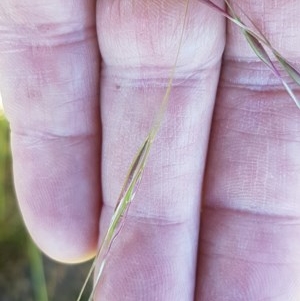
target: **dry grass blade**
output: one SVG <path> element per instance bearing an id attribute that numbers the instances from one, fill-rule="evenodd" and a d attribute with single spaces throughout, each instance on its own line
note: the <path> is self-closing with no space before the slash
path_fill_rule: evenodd
<path id="1" fill-rule="evenodd" d="M 256 31 L 257 32 L 256 34 L 253 30 L 249 31 L 248 29 L 248 33 L 254 37 L 261 43 L 266 46 L 271 50 L 273 54 L 286 72 L 293 80 L 297 85 L 300 85 L 300 72 L 293 67 L 276 49 L 274 49 L 270 42 L 267 38 L 259 29 L 251 19 L 243 10 L 240 6 L 238 6 L 241 11 Z"/>
<path id="2" fill-rule="evenodd" d="M 244 30 L 243 29 L 243 33 L 249 44 L 253 50 L 262 62 L 267 65 L 267 66 L 281 82 L 287 92 L 293 100 L 298 108 L 300 109 L 300 103 L 292 89 L 282 77 L 270 58 L 268 54 L 259 41 L 248 32 Z M 292 78 L 295 77 L 295 82 L 300 79 L 299 75 L 295 69 L 291 66 L 280 56 L 276 56 L 278 60 L 281 64 L 283 67 Z"/>
<path id="3" fill-rule="evenodd" d="M 273 52 L 277 59 L 284 69 L 294 81 L 296 83 L 300 86 L 300 73 L 288 62 L 277 52 Z"/>
<path id="4" fill-rule="evenodd" d="M 278 71 L 270 58 L 268 54 L 259 41 L 246 30 L 243 29 L 242 31 L 248 43 L 259 59 L 266 65 L 267 65 L 270 70 L 278 77 L 280 77 L 280 75 Z"/>
<path id="5" fill-rule="evenodd" d="M 197 0 L 202 3 L 219 13 L 223 16 L 230 20 L 232 22 L 236 24 L 242 28 L 246 29 L 247 28 L 244 24 L 240 22 L 240 20 L 235 18 L 228 14 L 225 10 L 214 3 L 212 1 L 208 0 Z"/>
<path id="6" fill-rule="evenodd" d="M 197 0 L 200 2 L 217 11 L 222 15 L 238 26 L 242 32 L 246 39 L 248 43 L 257 56 L 274 74 L 281 82 L 286 90 L 299 109 L 300 107 L 300 102 L 296 96 L 292 89 L 287 82 L 283 79 L 278 70 L 275 66 L 267 52 L 263 46 L 267 47 L 271 51 L 282 67 L 296 84 L 300 85 L 300 73 L 274 48 L 266 37 L 257 27 L 253 22 L 241 8 L 240 9 L 244 14 L 251 24 L 255 30 L 245 24 L 236 13 L 231 4 L 229 0 L 225 0 L 225 3 L 229 11 L 229 13 L 209 0 Z"/>
<path id="7" fill-rule="evenodd" d="M 298 99 L 289 85 L 282 79 L 282 83 L 288 93 L 295 103 L 298 108 L 300 109 L 300 103 Z"/>
<path id="8" fill-rule="evenodd" d="M 130 168 L 129 172 L 127 176 L 122 190 L 118 201 L 110 224 L 103 242 L 95 260 L 100 261 L 100 266 L 95 280 L 95 284 L 88 300 L 91 301 L 93 298 L 98 282 L 99 282 L 107 260 L 107 256 L 111 247 L 112 243 L 119 233 L 125 221 L 126 214 L 137 190 L 142 177 L 143 172 L 145 167 L 150 150 L 151 146 L 151 142 L 148 136 L 143 145 L 139 151 Z M 95 265 L 93 265 L 94 270 Z"/>
<path id="9" fill-rule="evenodd" d="M 300 76 L 299 72 L 286 61 L 283 56 L 282 56 L 274 49 L 269 41 L 265 36 L 253 23 L 249 17 L 245 14 L 250 21 L 259 33 L 254 35 L 253 36 L 253 31 L 246 30 L 242 28 L 241 30 L 245 37 L 248 43 L 260 60 L 267 65 L 267 66 L 281 82 L 287 92 L 300 110 L 300 103 L 298 99 L 292 89 L 287 82 L 283 79 L 278 70 L 275 66 L 270 57 L 264 48 L 262 44 L 263 44 L 269 48 L 283 68 L 287 73 L 293 80 L 293 81 L 299 85 L 300 81 Z M 230 7 L 230 10 L 233 11 L 232 7 Z M 235 13 L 235 18 L 239 18 L 236 15 Z M 229 2 L 225 0 L 226 4 Z"/>
<path id="10" fill-rule="evenodd" d="M 81 300 L 82 295 L 91 276 L 96 266 L 96 262 L 99 261 L 101 262 L 97 277 L 96 278 L 94 287 L 90 295 L 89 300 L 92 300 L 97 284 L 99 281 L 106 262 L 106 258 L 109 251 L 112 243 L 114 239 L 119 232 L 123 224 L 126 213 L 137 189 L 142 176 L 142 172 L 145 166 L 151 146 L 150 139 L 147 137 L 136 157 L 133 161 L 127 175 L 122 189 L 116 206 L 114 212 L 112 219 L 102 244 L 94 260 L 87 277 L 85 282 L 77 299 L 77 301 Z"/>
<path id="11" fill-rule="evenodd" d="M 178 50 L 176 55 L 175 62 L 171 71 L 169 82 L 163 99 L 155 119 L 154 120 L 153 125 L 139 150 L 130 167 L 122 189 L 109 226 L 102 244 L 98 251 L 84 284 L 77 299 L 77 301 L 81 300 L 87 284 L 98 262 L 100 263 L 99 269 L 95 278 L 94 286 L 90 295 L 88 301 L 92 301 L 94 297 L 95 291 L 100 280 L 107 260 L 107 256 L 114 240 L 120 232 L 124 224 L 126 215 L 137 190 L 143 174 L 152 145 L 161 126 L 169 100 L 174 76 L 183 39 L 189 4 L 189 0 L 186 0 L 186 6 L 184 14 L 182 30 L 179 42 Z"/>

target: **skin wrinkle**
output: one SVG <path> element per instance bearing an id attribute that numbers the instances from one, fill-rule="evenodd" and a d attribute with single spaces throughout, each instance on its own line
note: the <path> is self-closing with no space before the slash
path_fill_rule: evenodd
<path id="1" fill-rule="evenodd" d="M 2 42 L 0 47 L 1 51 L 26 51 L 27 48 L 33 48 L 33 50 L 40 47 L 45 49 L 64 45 L 68 44 L 77 43 L 96 38 L 95 23 L 95 18 L 90 18 L 90 15 L 86 13 L 88 9 L 82 9 L 74 14 L 76 9 L 81 9 L 74 3 L 79 1 L 69 0 L 65 2 L 62 17 L 67 12 L 71 19 L 66 22 L 60 16 L 57 12 L 57 6 L 52 2 L 50 6 L 47 0 L 46 8 L 40 3 L 32 9 L 28 8 L 29 3 L 13 8 L 13 4 L 4 4 L 3 11 L 0 15 L 0 30 Z M 89 4 L 84 5 L 89 6 L 93 5 L 94 1 L 88 0 Z"/>
<path id="2" fill-rule="evenodd" d="M 84 162 L 81 161 L 85 154 L 90 155 L 92 154 L 91 150 L 86 150 L 85 152 L 73 154 L 69 152 L 76 147 L 78 149 L 83 149 L 85 145 L 94 139 L 93 137 L 77 138 L 65 138 L 57 140 L 47 140 L 47 141 L 39 139 L 38 143 L 33 143 L 33 141 L 19 136 L 12 133 L 12 137 L 13 141 L 16 141 L 23 146 L 23 152 L 19 151 L 18 149 L 14 150 L 17 155 L 24 161 L 24 168 L 33 161 L 40 162 L 44 162 L 44 166 L 47 170 L 47 174 L 44 176 L 44 169 L 36 169 L 34 177 L 30 173 L 27 178 L 27 179 L 36 177 L 40 180 L 47 177 L 50 179 L 56 177 L 59 171 L 64 172 L 69 177 L 84 171 Z M 47 151 L 47 147 L 55 146 L 56 145 L 65 147 L 59 151 L 54 151 L 50 154 L 44 155 L 43 152 Z M 55 164 L 53 167 L 53 162 L 55 159 Z M 60 190 L 54 190 L 60 193 Z M 33 186 L 37 183 L 33 182 Z M 29 189 L 32 185 L 28 185 Z"/>
<path id="3" fill-rule="evenodd" d="M 81 24 L 86 24 L 95 21 L 95 18 L 91 18 L 92 9 L 95 5 L 95 0 L 88 0 L 83 3 L 77 0 L 68 0 L 64 1 L 64 5 L 62 6 L 60 0 L 54 0 L 50 2 L 48 0 L 34 1 L 28 0 L 20 2 L 19 0 L 3 0 L 0 5 L 0 23 L 4 22 L 9 25 L 14 24 L 22 24 L 24 27 L 33 28 L 40 24 L 47 24 L 49 20 L 54 24 L 65 24 L 66 16 L 68 16 L 71 25 L 75 20 L 78 25 L 78 20 L 82 20 Z"/>
<path id="4" fill-rule="evenodd" d="M 275 92 L 275 90 L 279 92 L 284 91 L 287 93 L 282 84 L 280 80 L 264 65 L 255 60 L 248 60 L 244 58 L 236 59 L 229 57 L 227 62 L 227 67 L 225 71 L 222 75 L 220 79 L 220 85 L 224 87 L 241 88 L 239 89 L 258 91 Z M 286 74 L 282 72 L 282 67 L 277 66 L 281 72 L 282 77 L 289 85 L 295 93 L 299 92 L 299 86 Z M 296 68 L 298 66 L 296 63 Z"/>
<path id="5" fill-rule="evenodd" d="M 296 144 L 300 142 L 298 134 L 300 130 L 296 129 L 293 129 L 292 126 L 295 123 L 289 122 L 286 125 L 281 123 L 279 124 L 274 124 L 273 128 L 271 128 L 266 125 L 260 124 L 261 118 L 266 118 L 271 116 L 273 119 L 281 117 L 287 118 L 289 116 L 282 116 L 282 114 L 278 114 L 272 112 L 268 113 L 262 113 L 258 115 L 256 119 L 255 117 L 253 124 L 252 121 L 253 119 L 250 120 L 246 118 L 245 123 L 238 127 L 233 127 L 229 125 L 225 126 L 228 130 L 234 133 L 239 134 L 243 136 L 251 138 L 252 137 L 258 137 L 267 139 L 272 135 L 277 141 L 284 142 L 291 142 Z M 246 109 L 246 110 L 241 109 L 241 111 L 245 117 L 254 113 L 255 115 L 255 111 L 250 110 Z M 255 127 L 258 123 L 261 127 Z M 243 158 L 241 162 L 245 160 Z"/>
<path id="6" fill-rule="evenodd" d="M 54 47 L 64 46 L 74 44 L 81 43 L 90 39 L 96 39 L 95 25 L 91 25 L 88 27 L 83 27 L 79 23 L 76 27 L 75 25 L 70 28 L 70 24 L 66 24 L 64 29 L 62 25 L 57 25 L 57 29 L 54 30 L 54 25 L 50 24 L 44 24 L 32 30 L 28 31 L 23 28 L 23 25 L 18 26 L 14 26 L 14 28 L 9 30 L 10 31 L 4 29 L 0 30 L 2 39 L 1 44 L 1 51 L 9 52 L 10 51 L 16 52 L 17 51 L 25 51 L 31 48 L 33 52 L 37 48 L 41 49 L 42 48 L 46 51 Z"/>
<path id="7" fill-rule="evenodd" d="M 295 252 L 291 243 L 289 245 L 289 249 L 293 254 L 286 254 L 282 248 L 285 244 L 281 244 L 279 239 L 276 244 L 281 248 L 274 246 L 269 239 L 261 238 L 262 226 L 269 234 L 269 224 L 271 228 L 273 223 L 269 222 L 275 217 L 271 217 L 268 224 L 257 222 L 256 223 L 262 225 L 253 229 L 251 220 L 257 218 L 257 216 L 241 213 L 240 217 L 239 228 L 235 220 L 239 215 L 234 215 L 234 213 L 227 210 L 222 212 L 236 218 L 229 218 L 225 219 L 220 216 L 221 211 L 213 211 L 217 214 L 210 221 L 211 230 L 207 232 L 203 238 L 203 244 L 201 248 L 202 263 L 214 261 L 219 262 L 218 274 L 216 281 L 220 281 L 228 278 L 228 283 L 224 285 L 231 288 L 224 297 L 231 296 L 232 300 L 241 300 L 233 296 L 234 292 L 239 293 L 243 290 L 245 294 L 242 300 L 257 300 L 255 296 L 264 295 L 270 296 L 270 292 L 275 293 L 278 287 L 272 289 L 273 283 L 278 281 L 284 273 L 288 277 L 281 280 L 288 279 L 291 286 L 291 279 L 297 279 L 291 276 L 299 271 L 299 266 L 295 269 L 298 257 Z M 230 236 L 226 235 L 226 237 L 220 236 L 218 241 L 213 245 L 211 241 L 217 224 L 219 234 L 222 232 L 230 233 Z M 250 244 L 243 249 L 239 249 L 239 244 L 231 242 L 234 240 L 241 238 L 239 231 L 243 233 L 244 241 Z M 277 265 L 272 253 L 278 252 L 277 259 L 278 257 L 281 264 Z M 286 281 L 279 281 L 280 285 L 282 289 L 281 293 L 287 293 L 284 290 Z M 222 284 L 219 288 L 214 290 L 217 297 L 222 293 Z M 228 274 L 228 267 L 232 276 L 225 278 L 224 272 Z M 274 238 L 276 242 L 276 229 L 273 229 L 272 234 Z M 255 241 L 259 242 L 261 239 L 265 242 L 263 247 L 260 243 L 255 244 Z M 243 289 L 235 282 L 238 278 Z M 264 222 L 264 216 L 260 215 L 259 219 Z M 250 228 L 246 232 L 243 230 L 245 226 Z M 265 257 L 260 256 L 261 252 L 265 252 Z M 288 259 L 283 266 L 282 258 L 284 260 Z M 235 249 L 230 248 L 233 243 L 235 245 Z M 208 294 L 206 296 L 207 300 L 211 300 Z M 288 237 L 287 235 L 281 234 L 281 237 Z M 228 244 L 228 250 L 223 248 Z M 247 256 L 248 250 L 252 256 Z M 207 245 L 205 236 L 209 240 Z M 231 227 L 233 231 L 226 229 Z M 204 218 L 209 218 L 206 214 Z M 290 229 L 286 229 L 288 234 Z M 258 249 L 253 250 L 253 246 Z M 273 273 L 268 271 L 273 269 Z M 266 279 L 270 279 L 266 284 Z M 238 260 L 232 260 L 233 257 Z M 255 274 L 252 273 L 255 268 Z M 255 232 L 256 236 L 252 237 Z M 263 289 L 267 290 L 264 293 Z M 279 253 L 283 251 L 282 255 Z M 259 262 L 263 260 L 262 264 Z"/>
<path id="8" fill-rule="evenodd" d="M 105 84 L 108 89 L 124 91 L 128 88 L 138 89 L 142 90 L 143 89 L 153 90 L 158 88 L 162 88 L 166 89 L 168 84 L 169 78 L 169 69 L 161 68 L 122 68 L 116 68 L 112 66 L 106 66 L 103 66 L 101 74 L 101 79 Z M 187 87 L 196 89 L 197 88 L 204 89 L 198 85 L 199 82 L 207 80 L 209 74 L 204 67 L 203 69 L 197 69 L 192 72 L 183 71 L 176 72 L 176 76 L 173 81 L 173 87 L 178 88 L 182 87 L 183 88 Z M 206 69 L 213 71 L 216 66 L 211 67 Z"/>
<path id="9" fill-rule="evenodd" d="M 186 287 L 182 288 L 183 275 L 188 270 L 192 279 L 194 275 L 192 257 L 189 255 L 193 244 L 186 244 L 185 239 L 189 236 L 190 230 L 185 224 L 184 228 L 184 232 L 181 224 L 177 225 L 173 224 L 167 225 L 163 224 L 158 226 L 155 224 L 143 224 L 143 226 L 136 227 L 136 220 L 129 217 L 124 227 L 123 234 L 119 236 L 111 251 L 110 259 L 104 276 L 106 280 L 106 284 L 103 282 L 99 287 L 100 292 L 97 300 L 105 300 L 105 296 L 114 296 L 115 300 L 120 300 L 120 292 L 122 292 L 122 301 L 125 294 L 130 301 L 134 297 L 140 300 L 186 300 L 192 300 L 192 295 L 186 295 Z M 115 274 L 108 273 L 117 265 L 119 270 L 124 272 Z M 185 253 L 189 258 L 184 262 L 180 259 Z M 115 280 L 119 284 L 116 290 L 116 286 L 111 285 Z M 166 244 L 162 245 L 158 242 L 162 239 Z M 132 255 L 124 258 L 124 252 Z M 107 219 L 109 215 L 105 214 L 102 220 Z M 122 281 L 124 274 L 127 280 L 126 282 Z M 121 246 L 123 252 L 117 252 Z M 149 290 L 149 286 L 157 288 Z M 182 281 L 177 285 L 178 278 Z M 144 221 L 149 222 L 145 218 Z M 164 285 L 160 285 L 163 281 Z M 137 240 L 140 243 L 136 244 Z"/>
<path id="10" fill-rule="evenodd" d="M 207 250 L 207 253 L 202 252 L 201 254 L 206 257 L 209 258 L 217 258 L 240 262 L 251 265 L 258 264 L 256 265 L 261 265 L 267 267 L 277 266 L 279 267 L 284 266 L 282 267 L 287 267 L 291 264 L 284 262 L 280 261 L 276 261 L 268 262 L 251 259 L 246 259 L 241 256 L 241 258 L 237 257 L 236 254 L 232 255 L 228 252 L 225 256 L 224 253 L 220 252 L 221 253 L 213 252 L 208 252 Z M 300 272 L 300 262 L 292 262 L 293 266 L 297 265 L 299 266 L 298 268 Z M 209 244 L 211 242 L 203 240 L 204 245 L 205 244 Z M 250 251 L 256 252 L 256 250 L 252 250 Z"/>
<path id="11" fill-rule="evenodd" d="M 130 209 L 126 215 L 130 223 L 133 223 L 138 225 L 147 227 L 149 225 L 157 226 L 165 228 L 166 227 L 174 227 L 172 226 L 184 227 L 189 228 L 191 223 L 190 219 L 184 219 L 180 218 L 168 219 L 163 215 L 159 216 L 158 214 L 149 215 L 145 215 L 145 213 L 141 211 L 137 211 L 132 213 Z M 103 208 L 101 209 L 103 210 L 110 213 L 110 217 L 113 213 L 114 208 L 115 210 L 115 206 L 113 206 L 108 203 L 109 204 L 104 204 Z"/>
<path id="12" fill-rule="evenodd" d="M 82 86 L 80 78 L 87 77 L 90 68 L 89 64 L 80 70 L 72 67 L 76 58 L 78 62 L 78 54 L 69 54 L 68 61 L 64 62 L 66 69 L 62 72 L 57 72 L 54 65 L 49 68 L 48 60 L 55 56 L 53 52 L 51 56 L 43 54 L 34 57 L 47 58 L 41 65 L 37 65 L 29 63 L 28 68 L 33 74 L 36 67 L 40 69 L 38 78 L 31 78 L 30 82 L 28 78 L 21 79 L 16 85 L 16 90 L 11 94 L 15 95 L 14 99 L 22 98 L 30 103 L 30 111 L 28 115 L 28 119 L 20 118 L 18 123 L 14 122 L 12 128 L 17 131 L 35 130 L 39 128 L 41 132 L 47 133 L 60 136 L 74 135 L 69 127 L 64 127 L 62 133 L 62 128 L 58 130 L 60 122 L 64 123 L 65 116 L 69 115 L 68 124 L 73 123 L 76 129 L 80 127 L 80 132 L 76 130 L 76 135 L 85 134 L 90 134 L 95 128 L 94 118 L 90 117 L 97 115 L 99 104 L 86 102 L 86 99 L 96 98 L 98 94 L 93 91 L 94 95 L 90 92 L 96 83 L 93 81 L 90 86 L 88 85 L 81 89 Z M 19 104 L 17 101 L 12 101 L 6 107 L 6 113 L 9 119 L 12 114 L 22 114 L 22 109 L 15 106 Z M 76 125 L 77 120 L 73 117 L 75 113 L 83 116 L 86 121 Z M 46 113 L 50 108 L 54 115 L 39 115 L 34 113 L 41 110 L 42 107 Z M 74 99 L 77 101 L 81 99 L 81 105 L 74 103 L 70 103 L 70 98 Z M 76 72 L 76 77 L 74 76 L 72 81 L 68 78 L 73 71 Z M 37 122 L 41 122 L 43 120 L 44 126 L 36 127 Z M 6 89 L 3 89 L 3 98 L 9 97 L 6 93 Z M 59 102 L 55 101 L 49 102 L 48 99 L 59 99 Z M 28 96 L 24 98 L 24 85 Z M 96 109 L 91 113 L 92 106 Z M 30 116 L 36 116 L 32 119 L 29 119 Z M 89 116 L 85 115 L 88 110 Z M 4 86 L 7 79 L 4 79 Z M 12 78 L 9 82 L 14 82 Z M 69 105 L 66 105 L 69 101 Z"/>

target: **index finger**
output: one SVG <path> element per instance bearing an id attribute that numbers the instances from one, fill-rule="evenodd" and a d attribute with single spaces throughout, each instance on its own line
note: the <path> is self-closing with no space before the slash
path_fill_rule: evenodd
<path id="1" fill-rule="evenodd" d="M 24 220 L 34 240 L 42 250 L 55 259 L 74 262 L 91 256 L 95 250 L 97 242 L 100 197 L 99 152 L 100 134 L 98 98 L 99 58 L 95 24 L 95 0 L 39 1 L 14 1 L 1 1 L 0 8 L 0 82 L 5 111 L 10 122 L 15 184 L 17 195 Z"/>

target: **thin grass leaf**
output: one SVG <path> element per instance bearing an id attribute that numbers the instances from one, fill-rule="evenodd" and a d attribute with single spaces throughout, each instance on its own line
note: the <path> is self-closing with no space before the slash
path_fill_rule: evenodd
<path id="1" fill-rule="evenodd" d="M 139 151 L 137 155 L 134 159 L 127 175 L 116 206 L 108 229 L 102 244 L 94 260 L 83 286 L 77 299 L 77 301 L 81 300 L 83 293 L 90 278 L 96 266 L 96 262 L 100 261 L 100 266 L 93 289 L 88 300 L 92 300 L 94 294 L 99 281 L 105 266 L 106 258 L 115 237 L 119 233 L 124 221 L 123 217 L 125 216 L 131 202 L 137 189 L 143 173 L 145 167 L 152 143 L 148 136 Z"/>
<path id="2" fill-rule="evenodd" d="M 226 5 L 230 12 L 229 14 L 224 10 L 209 0 L 198 0 L 200 2 L 217 11 L 222 15 L 238 26 L 242 32 L 251 48 L 262 62 L 267 66 L 282 83 L 284 87 L 299 109 L 300 107 L 300 102 L 297 98 L 292 89 L 288 84 L 282 77 L 272 61 L 270 57 L 264 48 L 263 45 L 269 48 L 276 58 L 280 64 L 290 77 L 296 84 L 300 85 L 300 73 L 272 46 L 270 42 L 249 17 L 239 6 L 239 10 L 240 9 L 257 32 L 256 32 L 250 27 L 245 24 L 236 13 L 231 5 L 229 0 L 224 0 Z"/>
<path id="3" fill-rule="evenodd" d="M 239 19 L 239 18 L 236 13 L 232 6 L 231 7 L 230 1 L 226 0 L 224 0 L 225 3 L 227 7 L 230 11 L 230 12 L 229 16 L 230 15 L 235 19 Z"/>
<path id="4" fill-rule="evenodd" d="M 89 297 L 88 301 L 92 301 L 97 287 L 100 280 L 107 261 L 107 256 L 115 239 L 120 232 L 124 224 L 129 207 L 139 186 L 147 161 L 151 147 L 161 126 L 169 100 L 173 81 L 177 65 L 183 39 L 183 36 L 185 28 L 189 4 L 189 0 L 186 0 L 186 6 L 184 14 L 182 30 L 179 42 L 178 50 L 176 55 L 175 62 L 171 71 L 170 77 L 166 91 L 156 117 L 150 130 L 144 142 L 138 152 L 131 165 L 123 186 L 108 229 L 103 242 L 93 262 L 87 277 L 76 301 L 80 301 L 87 284 L 95 268 L 98 261 L 100 262 L 100 267 L 97 273 L 92 291 Z"/>
<path id="5" fill-rule="evenodd" d="M 244 30 L 242 30 L 243 33 L 248 43 L 251 47 L 260 60 L 268 67 L 281 82 L 287 92 L 293 100 L 299 109 L 300 109 L 300 103 L 293 91 L 292 89 L 284 79 L 283 79 L 278 70 L 273 63 L 271 59 L 266 51 L 260 42 L 248 32 Z M 295 69 L 288 64 L 286 64 L 286 61 L 281 57 L 277 57 L 278 60 L 282 65 L 287 72 L 292 74 L 291 77 L 293 76 L 297 77 L 295 81 L 300 79 L 300 77 L 297 78 L 299 75 Z M 288 68 L 291 67 L 291 69 Z"/>
<path id="6" fill-rule="evenodd" d="M 281 65 L 287 73 L 294 81 L 296 83 L 300 86 L 300 75 L 299 71 L 294 68 L 279 52 L 275 49 L 267 38 L 251 19 L 240 6 L 239 6 L 237 2 L 235 5 L 239 7 L 239 9 L 245 16 L 253 27 L 257 32 L 247 30 L 250 34 L 256 38 L 263 44 L 268 47 Z M 224 1 L 228 2 L 227 0 Z"/>
<path id="7" fill-rule="evenodd" d="M 247 31 L 258 40 L 263 44 L 272 50 L 272 46 L 270 42 L 267 38 L 254 22 L 252 20 L 248 15 L 237 2 L 235 4 L 247 19 L 251 25 L 254 29 L 254 30 L 249 26 L 244 25 L 247 27 Z M 231 9 L 234 13 L 237 18 L 239 18 L 232 8 L 232 6 L 231 5 Z M 228 0 L 224 0 L 226 1 L 226 4 L 229 3 Z"/>
<path id="8" fill-rule="evenodd" d="M 282 77 L 272 61 L 270 57 L 259 40 L 254 35 L 253 37 L 252 32 L 246 31 L 248 30 L 241 29 L 248 43 L 258 57 L 274 74 L 282 83 L 285 89 L 300 110 L 300 103 L 298 99 L 294 93 L 292 89 L 288 84 Z M 260 32 L 265 42 L 265 45 L 268 46 L 277 59 L 284 69 L 294 81 L 299 85 L 300 83 L 300 76 L 299 72 L 286 61 L 271 45 L 267 38 Z M 228 1 L 225 0 L 227 4 Z"/>
<path id="9" fill-rule="evenodd" d="M 246 30 L 242 30 L 242 32 L 246 39 L 248 43 L 252 49 L 261 61 L 278 77 L 280 77 L 280 75 L 278 71 L 272 61 L 268 54 L 260 42 Z"/>
<path id="10" fill-rule="evenodd" d="M 27 241 L 27 252 L 28 260 L 30 265 L 30 269 L 32 281 L 32 285 L 35 298 L 35 300 L 44 301 L 48 301 L 47 285 L 46 284 L 44 268 L 42 256 L 41 251 L 34 245 L 32 241 L 28 238 Z"/>
<path id="11" fill-rule="evenodd" d="M 274 53 L 278 61 L 284 69 L 294 81 L 298 85 L 300 86 L 300 73 L 286 60 L 277 52 Z"/>
<path id="12" fill-rule="evenodd" d="M 247 26 L 241 22 L 240 21 L 239 19 L 236 19 L 227 13 L 228 12 L 211 1 L 209 0 L 198 0 L 198 1 L 219 13 L 223 16 L 230 20 L 230 21 L 234 23 L 242 28 L 247 29 Z"/>
<path id="13" fill-rule="evenodd" d="M 298 99 L 294 93 L 291 87 L 282 79 L 281 78 L 282 83 L 284 86 L 286 90 L 295 103 L 298 108 L 300 109 L 300 103 Z"/>
<path id="14" fill-rule="evenodd" d="M 263 44 L 271 48 L 271 45 L 264 35 L 261 32 L 249 17 L 244 13 L 247 18 L 253 26 L 257 31 L 256 33 L 251 27 L 247 26 L 235 12 L 231 5 L 230 6 L 230 2 L 225 0 L 225 4 L 229 9 L 231 14 L 230 14 L 224 9 L 218 6 L 211 1 L 209 0 L 197 0 L 202 3 L 221 14 L 221 15 L 225 17 L 233 23 L 240 27 L 240 29 L 244 29 L 245 30 Z M 240 7 L 241 11 L 243 10 Z"/>
<path id="15" fill-rule="evenodd" d="M 249 44 L 258 57 L 264 62 L 275 75 L 282 83 L 285 89 L 293 100 L 300 110 L 300 103 L 298 99 L 292 89 L 288 84 L 282 77 L 262 45 L 261 42 L 265 44 L 272 52 L 276 58 L 283 68 L 294 82 L 300 85 L 300 75 L 298 71 L 289 63 L 287 61 L 283 56 L 279 54 L 277 50 L 275 50 L 269 41 L 265 36 L 255 25 L 247 15 L 245 14 L 250 21 L 253 25 L 258 30 L 261 37 L 258 41 L 257 36 L 253 36 L 252 32 L 246 31 L 248 30 L 241 29 Z M 225 0 L 227 4 L 228 1 Z"/>

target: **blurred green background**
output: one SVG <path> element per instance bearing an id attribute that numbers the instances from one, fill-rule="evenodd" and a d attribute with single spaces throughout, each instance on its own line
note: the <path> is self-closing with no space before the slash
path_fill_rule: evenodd
<path id="1" fill-rule="evenodd" d="M 56 263 L 45 256 L 35 247 L 26 231 L 21 217 L 19 211 L 14 192 L 12 177 L 12 161 L 10 152 L 9 135 L 9 126 L 3 114 L 0 102 L 0 301 L 71 301 L 75 301 L 86 276 L 91 263 L 87 263 L 73 266 Z"/>

